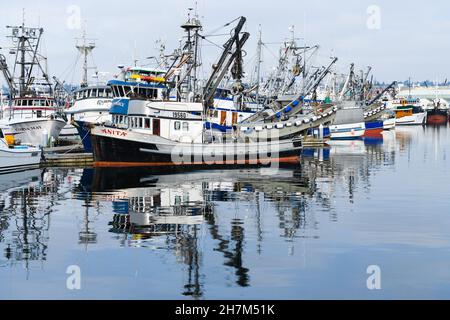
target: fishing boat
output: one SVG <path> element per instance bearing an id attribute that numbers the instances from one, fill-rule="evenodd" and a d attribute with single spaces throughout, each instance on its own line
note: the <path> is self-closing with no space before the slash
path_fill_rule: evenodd
<path id="1" fill-rule="evenodd" d="M 66 124 L 60 112 L 60 107 L 53 94 L 53 88 L 48 76 L 41 62 L 43 57 L 38 53 L 43 32 L 43 28 L 29 28 L 22 24 L 21 26 L 9 27 L 12 31 L 11 38 L 14 44 L 14 48 L 9 52 L 15 54 L 14 70 L 20 70 L 20 75 L 16 77 L 10 73 L 5 57 L 0 54 L 0 68 L 7 82 L 11 96 L 9 103 L 3 107 L 2 113 L 3 117 L 1 121 L 2 125 L 11 127 L 14 132 L 16 140 L 20 140 L 24 144 L 35 145 L 47 145 L 50 140 L 56 140 L 62 129 Z M 40 72 L 41 75 L 32 73 L 33 71 Z M 44 136 L 46 141 L 42 140 Z"/>
<path id="2" fill-rule="evenodd" d="M 424 125 L 426 122 L 427 114 L 420 105 L 416 105 L 418 100 L 413 100 L 407 99 L 409 100 L 402 100 L 400 105 L 395 106 L 394 110 L 396 117 L 396 125 Z"/>
<path id="3" fill-rule="evenodd" d="M 278 140 L 259 142 L 237 141 L 215 142 L 208 141 L 204 130 L 205 122 L 202 118 L 203 104 L 199 103 L 169 102 L 148 102 L 131 100 L 129 104 L 129 125 L 127 129 L 111 126 L 95 126 L 91 129 L 95 166 L 102 166 L 196 166 L 214 166 L 245 165 L 251 164 L 258 165 L 269 165 L 273 163 L 297 163 L 302 145 L 302 139 L 284 140 Z"/>
<path id="4" fill-rule="evenodd" d="M 90 136 L 90 127 L 94 124 L 100 124 L 111 121 L 112 117 L 109 113 L 113 99 L 111 87 L 107 86 L 86 86 L 88 87 L 83 87 L 73 92 L 74 102 L 73 106 L 65 111 L 77 130 L 85 151 L 92 154 L 92 148 Z"/>
<path id="5" fill-rule="evenodd" d="M 35 168 L 39 167 L 41 159 L 41 150 L 37 148 L 28 146 L 10 146 L 5 139 L 2 129 L 0 127 L 0 174 L 19 171 Z"/>
<path id="6" fill-rule="evenodd" d="M 334 121 L 330 127 L 330 135 L 332 140 L 353 140 L 362 138 L 364 136 L 366 128 L 365 126 L 363 109 L 354 101 L 344 101 L 341 106 L 337 111 L 336 116 Z"/>
<path id="7" fill-rule="evenodd" d="M 233 73 L 235 81 L 234 88 L 241 88 L 240 78 L 243 74 L 242 67 L 242 47 L 250 35 L 245 32 L 241 33 L 246 19 L 241 17 L 232 32 L 231 38 L 227 41 L 219 61 L 214 67 L 201 95 L 197 94 L 194 67 L 199 63 L 193 58 L 185 67 L 184 84 L 175 84 L 180 88 L 185 88 L 184 93 L 178 89 L 174 101 L 169 97 L 167 83 L 151 80 L 133 88 L 125 82 L 112 82 L 113 93 L 118 90 L 125 95 L 130 92 L 128 97 L 114 103 L 111 109 L 113 116 L 111 125 L 96 125 L 91 130 L 95 166 L 130 167 L 148 167 L 169 166 L 186 167 L 211 166 L 270 165 L 282 163 L 298 163 L 302 144 L 302 138 L 281 140 L 275 135 L 261 140 L 239 139 L 239 137 L 224 137 L 220 140 L 212 139 L 207 133 L 205 118 L 219 85 L 234 61 Z M 188 34 L 188 40 L 185 49 L 194 58 L 197 47 L 201 25 L 197 18 L 189 18 L 187 23 L 182 26 Z"/>
<path id="8" fill-rule="evenodd" d="M 431 103 L 427 105 L 425 109 L 427 113 L 427 124 L 432 125 L 442 125 L 446 124 L 449 116 L 449 107 L 448 102 L 443 99 L 439 98 L 437 98 Z"/>

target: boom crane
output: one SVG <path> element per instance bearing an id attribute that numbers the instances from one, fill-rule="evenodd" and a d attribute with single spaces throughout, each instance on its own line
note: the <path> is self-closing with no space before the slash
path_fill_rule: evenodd
<path id="1" fill-rule="evenodd" d="M 217 64 L 213 65 L 213 71 L 204 88 L 203 95 L 203 100 L 205 108 L 212 104 L 215 92 L 219 85 L 230 68 L 232 63 L 235 62 L 231 71 L 233 79 L 235 80 L 234 89 L 235 92 L 242 92 L 243 88 L 242 89 L 241 78 L 243 77 L 242 54 L 242 48 L 249 37 L 249 33 L 245 32 L 240 37 L 240 33 L 246 21 L 246 17 L 240 17 L 239 21 L 236 27 L 233 31 L 232 37 L 225 43 L 223 52 Z"/>
<path id="2" fill-rule="evenodd" d="M 10 92 L 10 96 L 14 96 L 16 92 L 16 88 L 14 82 L 14 80 L 8 68 L 7 62 L 5 56 L 2 54 L 0 54 L 0 70 L 1 70 L 3 74 Z"/>

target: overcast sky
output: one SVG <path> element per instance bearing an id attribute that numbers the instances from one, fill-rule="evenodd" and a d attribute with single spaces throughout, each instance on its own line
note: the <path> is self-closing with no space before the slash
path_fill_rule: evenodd
<path id="1" fill-rule="evenodd" d="M 255 55 L 258 25 L 262 25 L 263 41 L 270 43 L 280 42 L 289 37 L 289 25 L 295 25 L 296 36 L 305 39 L 307 44 L 319 44 L 321 48 L 318 59 L 324 61 L 331 55 L 339 56 L 339 68 L 344 72 L 351 61 L 360 67 L 373 66 L 375 78 L 382 81 L 403 80 L 410 76 L 415 80 L 444 80 L 449 75 L 450 27 L 450 2 L 442 0 L 379 1 L 349 0 L 336 1 L 262 0 L 257 1 L 229 0 L 225 1 L 211 0 L 198 0 L 198 11 L 204 27 L 204 35 L 241 15 L 248 17 L 246 29 L 252 35 L 246 47 L 248 61 Z M 157 54 L 155 40 L 164 39 L 169 52 L 174 49 L 182 35 L 179 25 L 186 19 L 188 7 L 194 7 L 195 0 L 169 0 L 159 1 L 129 0 L 125 1 L 105 0 L 58 1 L 50 0 L 23 0 L 3 1 L 0 17 L 0 46 L 8 46 L 6 25 L 20 24 L 22 19 L 22 8 L 26 8 L 26 21 L 28 25 L 39 25 L 45 28 L 44 54 L 49 57 L 49 72 L 69 82 L 79 82 L 81 67 L 73 68 L 77 55 L 74 38 L 80 36 L 80 31 L 77 27 L 77 14 L 76 7 L 80 9 L 82 25 L 86 22 L 89 36 L 96 39 L 98 47 L 94 53 L 95 62 L 100 71 L 115 72 L 118 64 L 132 65 L 134 56 L 140 59 Z M 264 69 L 270 69 L 274 63 L 274 56 L 278 51 L 278 44 L 270 44 L 264 54 Z M 204 68 L 208 70 L 208 63 L 220 53 L 211 47 L 206 49 L 204 55 L 206 62 Z M 215 42 L 221 43 L 225 39 L 211 38 Z M 248 62 L 246 71 L 252 71 Z"/>

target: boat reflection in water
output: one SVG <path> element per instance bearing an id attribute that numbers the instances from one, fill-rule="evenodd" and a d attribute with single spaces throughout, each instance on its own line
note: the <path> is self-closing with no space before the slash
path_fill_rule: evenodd
<path id="1" fill-rule="evenodd" d="M 309 183 L 292 171 L 282 171 L 278 172 L 276 181 L 268 182 L 273 179 L 266 170 L 233 170 L 221 172 L 209 171 L 192 172 L 183 174 L 159 175 L 141 169 L 123 169 L 119 171 L 108 168 L 95 169 L 85 169 L 78 189 L 90 190 L 90 194 L 104 201 L 111 201 L 114 212 L 109 231 L 120 236 L 119 240 L 122 246 L 153 249 L 158 248 L 171 249 L 179 262 L 187 266 L 187 282 L 184 286 L 183 295 L 198 297 L 202 296 L 202 256 L 209 253 L 201 250 L 206 231 L 214 243 L 213 251 L 222 255 L 224 260 L 223 265 L 234 270 L 235 284 L 242 287 L 250 286 L 249 270 L 244 263 L 244 249 L 246 241 L 245 217 L 237 212 L 231 214 L 220 209 L 222 203 L 237 203 L 254 208 L 256 213 L 256 236 L 259 242 L 258 251 L 263 240 L 261 199 L 275 204 L 280 220 L 279 225 L 283 231 L 283 236 L 290 239 L 295 238 L 298 230 L 304 227 L 309 219 L 305 218 L 306 210 L 303 194 L 309 193 Z"/>
<path id="2" fill-rule="evenodd" d="M 63 181 L 66 175 L 61 171 L 57 170 L 53 171 L 44 171 L 37 169 L 35 170 L 15 173 L 4 175 L 0 175 L 0 245 L 3 249 L 5 261 L 1 264 L 13 266 L 19 263 L 28 270 L 33 267 L 38 266 L 47 259 L 47 253 L 49 237 L 50 221 L 50 217 L 53 210 L 53 206 L 58 198 L 58 189 L 64 193 Z"/>

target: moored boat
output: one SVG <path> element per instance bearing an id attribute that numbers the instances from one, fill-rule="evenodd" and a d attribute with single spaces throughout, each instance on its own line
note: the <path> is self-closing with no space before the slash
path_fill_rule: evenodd
<path id="1" fill-rule="evenodd" d="M 448 102 L 440 98 L 436 99 L 426 107 L 427 115 L 427 124 L 430 125 L 442 125 L 446 124 L 449 116 L 449 107 Z"/>
<path id="2" fill-rule="evenodd" d="M 5 57 L 0 54 L 0 65 L 9 88 L 10 98 L 8 104 L 3 106 L 1 124 L 11 127 L 14 132 L 16 140 L 20 140 L 23 144 L 27 144 L 35 146 L 45 144 L 46 146 L 51 139 L 56 140 L 66 123 L 61 115 L 59 103 L 55 97 L 53 86 L 41 62 L 41 56 L 38 54 L 43 32 L 43 28 L 29 28 L 23 24 L 19 26 L 8 27 L 12 30 L 11 38 L 15 48 L 13 51 L 15 54 L 14 71 L 18 70 L 20 74 L 16 76 L 10 72 Z M 43 141 L 44 136 L 47 141 Z"/>
<path id="3" fill-rule="evenodd" d="M 342 103 L 341 108 L 337 110 L 336 118 L 333 123 L 330 127 L 330 134 L 332 140 L 350 140 L 359 139 L 363 137 L 365 133 L 365 129 L 364 114 L 363 109 L 356 105 L 355 101 L 346 101 Z"/>
<path id="4" fill-rule="evenodd" d="M 2 129 L 0 127 L 0 174 L 30 169 L 39 167 L 41 159 L 41 150 L 37 148 L 28 146 L 10 146 L 5 139 Z"/>
<path id="5" fill-rule="evenodd" d="M 421 107 L 410 105 L 405 105 L 407 106 L 397 107 L 394 111 L 396 115 L 396 125 L 423 125 L 426 123 L 427 113 L 423 111 Z"/>

